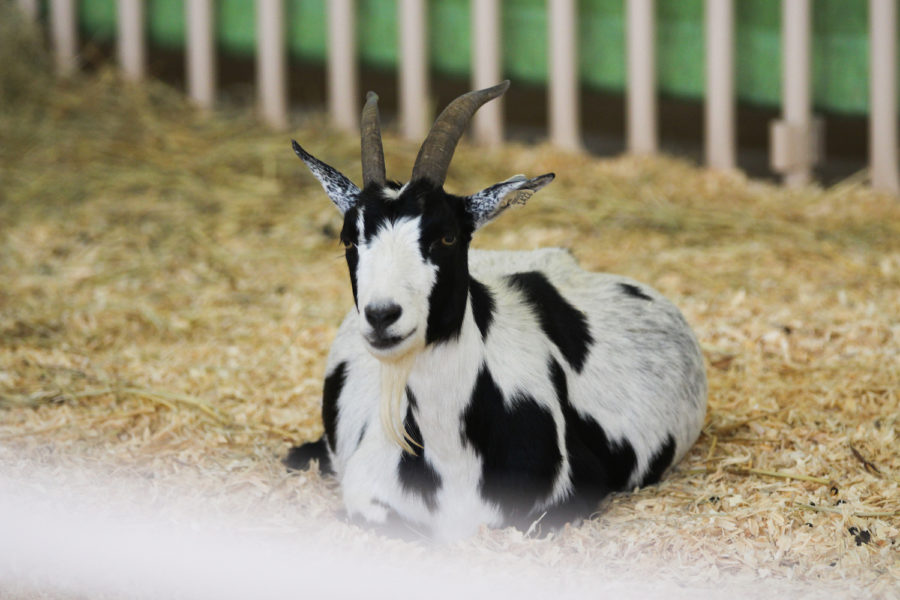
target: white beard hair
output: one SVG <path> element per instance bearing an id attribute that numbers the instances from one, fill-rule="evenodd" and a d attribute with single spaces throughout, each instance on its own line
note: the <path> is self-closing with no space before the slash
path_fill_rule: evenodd
<path id="1" fill-rule="evenodd" d="M 411 352 L 395 360 L 387 361 L 381 360 L 381 396 L 380 415 L 383 428 L 387 437 L 411 455 L 417 454 L 412 445 L 421 446 L 418 442 L 413 439 L 405 429 L 404 421 L 408 406 L 405 390 L 408 378 L 414 362 L 416 353 Z"/>

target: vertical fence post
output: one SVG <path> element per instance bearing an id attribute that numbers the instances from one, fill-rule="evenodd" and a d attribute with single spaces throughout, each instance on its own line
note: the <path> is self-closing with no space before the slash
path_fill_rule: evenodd
<path id="1" fill-rule="evenodd" d="M 286 129 L 288 124 L 284 19 L 284 7 L 283 0 L 256 0 L 256 24 L 257 46 L 256 59 L 257 91 L 260 114 L 264 122 L 270 127 L 277 130 Z"/>
<path id="2" fill-rule="evenodd" d="M 190 99 L 203 109 L 211 109 L 215 101 L 216 73 L 216 65 L 214 41 L 214 14 L 211 0 L 186 0 L 186 11 L 187 31 L 186 50 L 188 89 Z"/>
<path id="3" fill-rule="evenodd" d="M 425 136 L 428 126 L 428 90 L 426 29 L 427 25 L 426 4 L 425 0 L 399 0 L 398 5 L 400 28 L 400 67 L 399 80 L 400 94 L 399 103 L 402 135 L 407 138 L 419 140 Z"/>
<path id="4" fill-rule="evenodd" d="M 145 55 L 144 0 L 118 0 L 117 7 L 117 22 L 118 32 L 117 49 L 119 64 L 125 79 L 132 81 L 138 81 L 144 79 L 146 62 Z"/>
<path id="5" fill-rule="evenodd" d="M 502 78 L 502 58 L 501 53 L 502 41 L 500 0 L 471 0 L 470 5 L 472 34 L 473 38 L 472 63 L 472 89 L 482 89 L 497 84 Z M 484 145 L 497 145 L 503 141 L 503 110 L 502 97 L 488 103 L 476 112 L 473 119 L 474 137 L 477 142 Z"/>
<path id="6" fill-rule="evenodd" d="M 77 33 L 77 14 L 75 0 L 50 0 L 50 21 L 57 74 L 63 77 L 72 76 L 78 68 L 77 49 L 78 42 Z"/>
<path id="7" fill-rule="evenodd" d="M 31 21 L 35 21 L 38 19 L 39 11 L 39 0 L 18 0 L 19 7 L 22 11 Z"/>
<path id="8" fill-rule="evenodd" d="M 550 58 L 549 65 L 549 127 L 551 143 L 565 149 L 576 150 L 581 147 L 579 131 L 580 116 L 577 45 L 578 41 L 577 18 L 577 5 L 575 0 L 550 0 L 548 6 Z"/>
<path id="9" fill-rule="evenodd" d="M 337 127 L 346 131 L 353 131 L 359 128 L 359 113 L 360 99 L 358 91 L 358 79 L 355 0 L 332 0 L 327 3 L 328 7 L 328 47 L 327 70 L 327 90 L 330 118 Z"/>
<path id="10" fill-rule="evenodd" d="M 869 0 L 870 32 L 870 88 L 869 155 L 872 183 L 873 187 L 895 193 L 900 192 L 900 182 L 898 182 L 898 167 L 897 68 L 897 10 L 895 0 Z"/>
<path id="11" fill-rule="evenodd" d="M 626 125 L 627 147 L 629 152 L 639 154 L 649 154 L 657 152 L 657 115 L 655 81 L 655 20 L 653 0 L 627 0 L 626 14 L 627 28 L 627 88 L 626 92 L 627 104 L 627 121 Z"/>
<path id="12" fill-rule="evenodd" d="M 822 138 L 820 124 L 813 119 L 811 105 L 811 8 L 809 0 L 782 0 L 782 57 L 783 115 L 781 120 L 773 122 L 771 129 L 771 160 L 773 169 L 784 174 L 784 181 L 789 187 L 807 184 L 812 179 L 812 166 L 817 162 Z"/>
<path id="13" fill-rule="evenodd" d="M 707 166 L 719 169 L 730 169 L 736 167 L 735 102 L 734 69 L 734 23 L 733 0 L 706 0 L 705 38 L 706 42 L 705 151 Z"/>

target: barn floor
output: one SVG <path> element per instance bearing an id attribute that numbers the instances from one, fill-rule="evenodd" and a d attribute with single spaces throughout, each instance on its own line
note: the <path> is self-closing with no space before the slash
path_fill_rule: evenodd
<path id="1" fill-rule="evenodd" d="M 867 188 L 864 173 L 828 189 L 787 190 L 730 173 L 713 173 L 674 159 L 598 158 L 541 147 L 459 148 L 446 186 L 450 191 L 470 192 L 516 173 L 558 173 L 552 185 L 478 234 L 475 247 L 516 250 L 551 245 L 567 246 L 587 268 L 624 274 L 652 285 L 677 302 L 697 333 L 709 363 L 709 413 L 703 434 L 689 456 L 660 485 L 613 498 L 587 523 L 538 540 L 511 530 L 487 531 L 447 549 L 388 539 L 341 521 L 338 489 L 314 472 L 288 475 L 278 462 L 289 446 L 321 435 L 318 405 L 327 348 L 352 298 L 336 233 L 340 217 L 290 148 L 289 137 L 359 181 L 358 138 L 321 128 L 322 115 L 298 115 L 289 134 L 268 134 L 238 109 L 205 118 L 161 85 L 125 85 L 109 72 L 58 84 L 25 32 L 0 25 L 0 400 L 0 476 L 40 490 L 51 477 L 56 488 L 84 494 L 115 490 L 117 480 L 153 485 L 155 501 L 175 496 L 210 514 L 244 514 L 244 527 L 301 535 L 326 531 L 330 539 L 389 558 L 456 556 L 479 571 L 551 571 L 561 578 L 647 583 L 717 592 L 736 585 L 748 597 L 789 589 L 791 597 L 900 598 L 900 201 Z M 385 143 L 389 177 L 405 178 L 418 148 L 387 133 Z M 4 597 L 53 597 L 38 583 L 8 588 Z"/>

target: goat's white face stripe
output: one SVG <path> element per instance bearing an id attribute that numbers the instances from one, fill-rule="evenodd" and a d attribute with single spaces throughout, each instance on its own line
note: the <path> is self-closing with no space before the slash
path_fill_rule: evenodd
<path id="1" fill-rule="evenodd" d="M 383 222 L 371 240 L 365 241 L 363 209 L 357 221 L 359 262 L 357 266 L 358 308 L 362 316 L 367 306 L 381 306 L 395 304 L 402 309 L 401 317 L 387 329 L 391 336 L 404 337 L 412 333 L 412 339 L 387 353 L 381 351 L 379 355 L 400 354 L 423 346 L 426 334 L 430 293 L 437 276 L 437 267 L 422 257 L 419 245 L 421 218 L 403 217 L 394 222 Z M 362 336 L 372 333 L 372 328 L 364 317 L 360 319 Z"/>

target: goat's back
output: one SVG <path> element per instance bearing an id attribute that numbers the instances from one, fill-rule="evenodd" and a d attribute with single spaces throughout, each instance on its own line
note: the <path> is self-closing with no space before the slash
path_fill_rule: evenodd
<path id="1" fill-rule="evenodd" d="M 566 249 L 549 248 L 532 251 L 471 251 L 469 266 L 474 278 L 486 284 L 497 295 L 497 313 L 520 310 L 523 300 L 531 308 L 556 346 L 556 352 L 567 377 L 570 402 L 580 415 L 590 417 L 600 425 L 611 443 L 627 441 L 634 449 L 636 462 L 627 486 L 641 485 L 654 458 L 671 437 L 675 444 L 671 463 L 677 462 L 695 441 L 701 429 L 706 410 L 707 385 L 703 360 L 698 342 L 678 308 L 653 288 L 622 276 L 584 271 Z M 491 334 L 498 345 L 522 338 L 519 324 L 507 323 L 509 331 L 495 330 Z M 571 313 L 552 294 L 551 286 L 567 304 L 584 316 L 583 321 Z M 506 324 L 498 318 L 498 330 Z"/>

